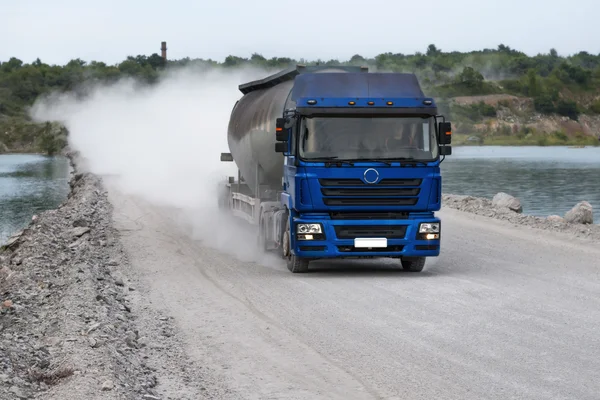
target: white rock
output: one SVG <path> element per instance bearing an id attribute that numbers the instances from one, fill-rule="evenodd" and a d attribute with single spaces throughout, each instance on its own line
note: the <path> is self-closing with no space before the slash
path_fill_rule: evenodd
<path id="1" fill-rule="evenodd" d="M 80 237 L 85 234 L 91 231 L 89 227 L 78 227 L 76 228 L 75 228 L 71 231 L 73 236 L 76 237 Z"/>
<path id="2" fill-rule="evenodd" d="M 558 215 L 551 215 L 546 218 L 546 219 L 551 222 L 564 222 L 564 219 Z"/>
<path id="3" fill-rule="evenodd" d="M 593 224 L 593 211 L 592 207 L 590 203 L 586 201 L 582 201 L 574 206 L 572 209 L 565 214 L 565 220 L 570 223 L 589 224 Z"/>
<path id="4" fill-rule="evenodd" d="M 523 210 L 520 201 L 516 198 L 508 194 L 503 192 L 499 192 L 493 197 L 492 202 L 492 206 L 500 208 L 507 208 L 513 211 L 521 214 Z"/>

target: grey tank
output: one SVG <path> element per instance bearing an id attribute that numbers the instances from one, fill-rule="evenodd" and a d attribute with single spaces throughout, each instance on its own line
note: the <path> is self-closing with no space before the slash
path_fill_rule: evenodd
<path id="1" fill-rule="evenodd" d="M 295 80 L 288 80 L 271 87 L 252 91 L 244 95 L 235 105 L 230 118 L 228 129 L 228 146 L 234 160 L 249 188 L 256 196 L 255 189 L 257 185 L 257 169 L 260 185 L 267 185 L 271 189 L 278 190 L 282 187 L 283 159 L 283 154 L 275 152 L 275 122 L 277 118 L 282 117 L 285 109 L 295 108 L 295 104 L 288 100 Z M 347 72 L 339 69 L 329 68 L 320 70 L 316 73 L 337 72 Z"/>

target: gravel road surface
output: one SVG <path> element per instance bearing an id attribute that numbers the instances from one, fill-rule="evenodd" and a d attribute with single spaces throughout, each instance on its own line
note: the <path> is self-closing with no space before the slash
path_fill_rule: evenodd
<path id="1" fill-rule="evenodd" d="M 240 258 L 191 238 L 185 228 L 174 222 L 173 214 L 111 190 L 109 199 L 114 207 L 114 221 L 130 264 L 124 273 L 136 284 L 136 297 L 132 312 L 144 315 L 167 315 L 173 326 L 172 343 L 163 350 L 173 355 L 169 364 L 159 371 L 156 392 L 164 398 L 198 398 L 203 393 L 226 399 L 598 399 L 600 395 L 600 249 L 595 242 L 450 209 L 443 209 L 443 246 L 441 258 L 429 260 L 423 274 L 404 273 L 394 261 L 345 261 L 313 263 L 310 273 L 293 276 L 277 258 L 269 256 L 257 260 Z M 244 248 L 242 227 L 238 228 L 229 246 Z M 186 367 L 185 379 L 178 369 Z M 246 246 L 254 240 L 248 233 Z"/>

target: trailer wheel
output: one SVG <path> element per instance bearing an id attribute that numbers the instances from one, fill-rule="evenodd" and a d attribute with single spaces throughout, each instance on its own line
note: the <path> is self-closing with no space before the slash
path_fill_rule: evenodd
<path id="1" fill-rule="evenodd" d="M 286 220 L 286 228 L 283 235 L 282 242 L 282 256 L 286 261 L 288 270 L 294 273 L 302 273 L 307 272 L 309 264 L 309 259 L 301 258 L 293 254 L 291 250 L 291 235 L 289 217 Z"/>
<path id="2" fill-rule="evenodd" d="M 423 269 L 425 265 L 426 259 L 425 257 L 405 257 L 401 258 L 401 263 L 404 270 L 410 272 L 421 272 Z"/>

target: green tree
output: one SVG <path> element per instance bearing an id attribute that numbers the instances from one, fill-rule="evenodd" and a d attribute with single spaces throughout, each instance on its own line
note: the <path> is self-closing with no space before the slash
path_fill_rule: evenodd
<path id="1" fill-rule="evenodd" d="M 473 88 L 481 87 L 482 83 L 483 83 L 484 79 L 483 75 L 478 71 L 469 66 L 463 68 L 462 72 L 458 76 L 458 82 L 468 87 Z"/>
<path id="2" fill-rule="evenodd" d="M 267 60 L 265 57 L 260 54 L 257 53 L 253 53 L 250 60 L 254 63 L 261 64 L 266 62 Z"/>
<path id="3" fill-rule="evenodd" d="M 440 54 L 440 52 L 434 44 L 430 44 L 427 49 L 426 54 L 429 57 L 434 57 Z"/>
<path id="4" fill-rule="evenodd" d="M 532 69 L 530 69 L 527 73 L 527 94 L 532 97 L 536 97 L 539 93 L 540 92 L 538 82 L 536 71 Z"/>

